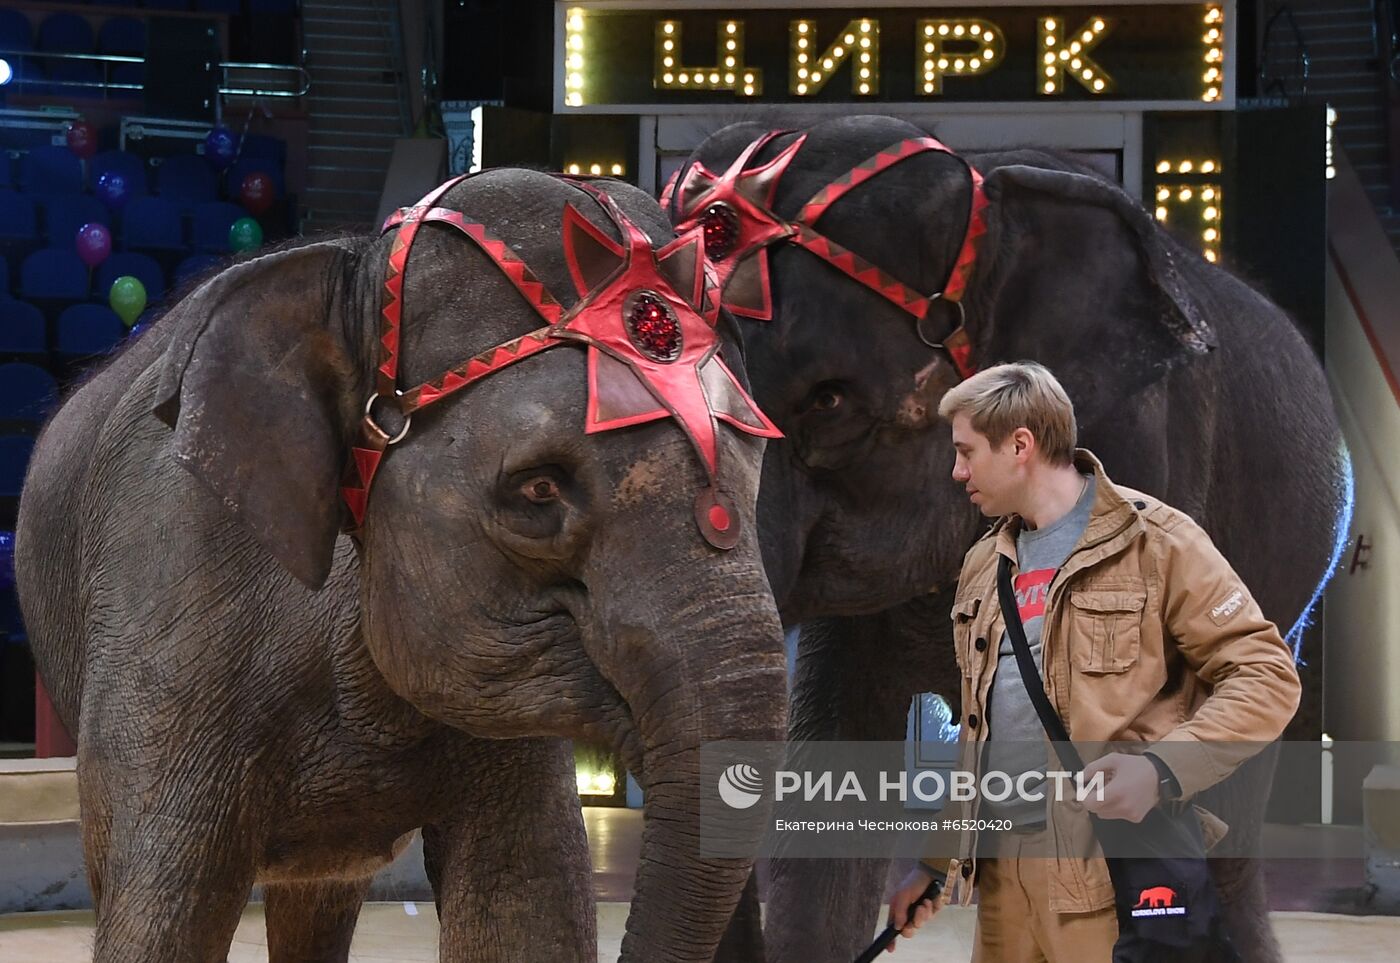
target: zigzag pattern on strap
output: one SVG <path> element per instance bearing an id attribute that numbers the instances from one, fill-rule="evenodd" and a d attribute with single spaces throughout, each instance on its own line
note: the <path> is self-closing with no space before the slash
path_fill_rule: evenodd
<path id="1" fill-rule="evenodd" d="M 953 301 L 961 301 L 975 261 L 978 244 L 987 231 L 986 213 L 989 201 L 982 187 L 983 177 L 968 164 L 972 182 L 972 191 L 967 230 L 964 240 L 943 292 L 944 297 Z"/>
<path id="2" fill-rule="evenodd" d="M 402 310 L 403 275 L 413 239 L 421 225 L 423 213 L 434 205 L 448 191 L 470 175 L 461 175 L 442 184 L 413 207 L 399 210 L 385 222 L 385 231 L 399 224 L 399 229 L 391 248 L 385 284 L 385 302 L 381 312 L 380 336 L 381 358 L 376 374 L 377 394 L 390 397 L 396 389 L 399 354 L 399 332 Z"/>
<path id="3" fill-rule="evenodd" d="M 490 234 L 483 225 L 468 220 L 459 212 L 443 209 L 434 209 L 425 214 L 423 220 L 449 224 L 468 236 L 487 256 L 491 258 L 536 312 L 550 324 L 558 323 L 564 313 L 563 307 L 520 257 L 504 242 Z"/>
<path id="4" fill-rule="evenodd" d="M 906 139 L 880 151 L 823 188 L 801 209 L 796 221 L 813 226 L 833 203 L 852 189 L 903 160 L 930 151 L 943 152 L 955 156 L 954 152 L 933 137 Z"/>
<path id="5" fill-rule="evenodd" d="M 425 383 L 405 393 L 400 400 L 403 412 L 409 414 L 512 364 L 552 347 L 566 343 L 564 339 L 553 337 L 551 327 L 544 327 L 483 352 L 431 382 Z"/>
<path id="6" fill-rule="evenodd" d="M 798 225 L 798 232 L 792 237 L 792 241 L 907 312 L 917 319 L 922 318 L 928 309 L 929 299 L 895 279 L 863 258 L 804 225 Z"/>

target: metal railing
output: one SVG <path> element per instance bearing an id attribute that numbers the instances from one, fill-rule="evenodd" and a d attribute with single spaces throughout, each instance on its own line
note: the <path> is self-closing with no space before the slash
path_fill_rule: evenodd
<path id="1" fill-rule="evenodd" d="M 146 84 L 111 80 L 111 68 L 122 65 L 145 65 L 146 57 L 106 54 L 85 54 L 11 50 L 0 49 L 0 56 L 9 62 L 14 72 L 10 86 L 20 89 L 24 87 L 98 89 L 105 91 L 123 91 L 144 92 Z M 297 98 L 305 96 L 311 88 L 310 74 L 299 65 L 220 61 L 215 64 L 220 70 L 220 80 L 215 92 L 224 97 L 246 96 L 259 97 Z M 31 62 L 49 62 L 95 63 L 101 66 L 101 79 L 71 80 L 30 76 L 26 68 Z M 232 75 L 258 71 L 282 73 L 284 82 L 276 86 L 253 87 L 246 84 L 236 85 Z"/>
<path id="2" fill-rule="evenodd" d="M 394 72 L 401 81 L 395 85 L 397 89 L 397 104 L 400 117 L 400 130 L 405 136 L 412 131 L 412 113 L 408 90 L 406 66 L 406 50 L 402 26 L 402 13 L 397 0 L 387 0 L 387 2 L 376 4 L 375 8 L 389 46 L 389 51 Z"/>
<path id="3" fill-rule="evenodd" d="M 1307 96 L 1311 59 L 1302 33 L 1297 23 L 1290 5 L 1284 2 L 1265 6 L 1267 16 L 1261 36 L 1258 54 L 1258 92 L 1261 97 L 1274 96 L 1286 99 Z M 1296 81 L 1297 89 L 1292 91 L 1289 86 Z"/>

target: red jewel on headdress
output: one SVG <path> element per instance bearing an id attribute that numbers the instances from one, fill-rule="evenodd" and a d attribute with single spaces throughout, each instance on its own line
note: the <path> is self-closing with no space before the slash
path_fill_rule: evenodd
<path id="1" fill-rule="evenodd" d="M 682 333 L 680 324 L 674 313 L 665 303 L 661 296 L 649 291 L 641 291 L 630 297 L 624 310 L 629 338 L 642 354 L 655 361 L 669 363 L 679 358 L 682 344 Z"/>
<path id="2" fill-rule="evenodd" d="M 722 260 L 732 252 L 739 238 L 740 227 L 738 217 L 730 207 L 722 203 L 715 203 L 708 206 L 701 219 L 705 250 L 708 257 L 714 261 Z"/>

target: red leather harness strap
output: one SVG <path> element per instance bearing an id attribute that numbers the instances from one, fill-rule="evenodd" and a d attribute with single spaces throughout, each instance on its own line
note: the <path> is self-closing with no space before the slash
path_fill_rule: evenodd
<path id="1" fill-rule="evenodd" d="M 704 225 L 708 241 L 713 235 L 729 240 L 721 221 L 734 217 L 733 242 L 712 253 L 726 294 L 725 303 L 734 313 L 761 320 L 771 319 L 771 284 L 768 278 L 766 247 L 786 241 L 805 249 L 922 322 L 936 299 L 957 303 L 962 322 L 936 346 L 944 348 L 964 379 L 975 373 L 961 302 L 976 258 L 977 244 L 986 232 L 985 212 L 988 205 L 980 174 L 967 164 L 971 182 L 971 200 L 963 240 L 943 288 L 935 295 L 924 295 L 821 233 L 815 225 L 834 203 L 854 189 L 906 159 L 933 151 L 959 156 L 932 136 L 905 139 L 876 153 L 818 191 L 789 223 L 772 212 L 771 203 L 777 183 L 805 140 L 805 134 L 757 170 L 744 170 L 752 156 L 785 131 L 770 131 L 749 144 L 721 176 L 694 162 L 668 190 L 682 205 L 681 227 Z"/>
<path id="2" fill-rule="evenodd" d="M 470 174 L 441 185 L 413 207 L 400 210 L 385 221 L 383 231 L 396 230 L 388 260 L 375 381 L 341 485 L 356 533 L 363 523 L 371 484 L 387 449 L 407 436 L 413 413 L 521 360 L 562 344 L 580 345 L 588 349 L 590 399 L 587 432 L 601 431 L 673 416 L 696 447 L 709 482 L 696 501 L 696 522 L 705 538 L 718 548 L 732 548 L 740 537 L 734 505 L 719 487 L 716 424 L 721 420 L 742 432 L 767 437 L 780 436 L 717 355 L 718 285 L 702 254 L 703 243 L 698 234 L 679 237 L 658 251 L 608 195 L 589 183 L 572 182 L 596 200 L 623 238 L 621 247 L 568 203 L 564 206 L 563 247 L 579 299 L 567 310 L 512 248 L 460 212 L 435 206 L 446 193 Z M 546 325 L 480 353 L 436 378 L 403 392 L 398 389 L 404 277 L 409 254 L 420 227 L 431 222 L 447 225 L 464 235 L 489 257 Z M 375 418 L 376 402 L 392 405 L 404 421 L 392 436 Z"/>

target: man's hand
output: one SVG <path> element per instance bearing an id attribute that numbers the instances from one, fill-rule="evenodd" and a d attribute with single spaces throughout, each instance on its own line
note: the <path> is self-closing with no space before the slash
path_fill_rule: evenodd
<path id="1" fill-rule="evenodd" d="M 1156 768 L 1150 760 L 1140 754 L 1110 753 L 1087 765 L 1082 772 L 1085 785 L 1098 772 L 1104 773 L 1105 785 L 1102 799 L 1092 792 L 1083 802 L 1084 809 L 1103 818 L 1126 820 L 1135 823 L 1139 823 L 1160 800 L 1159 776 Z"/>
<path id="2" fill-rule="evenodd" d="M 921 896 L 934 878 L 917 865 L 899 885 L 890 902 L 890 924 L 900 928 L 900 937 L 910 938 L 921 926 L 932 918 L 942 904 L 942 898 L 936 901 L 924 899 L 911 909 L 911 904 Z M 892 942 L 887 948 L 887 952 L 895 952 L 897 942 Z"/>

